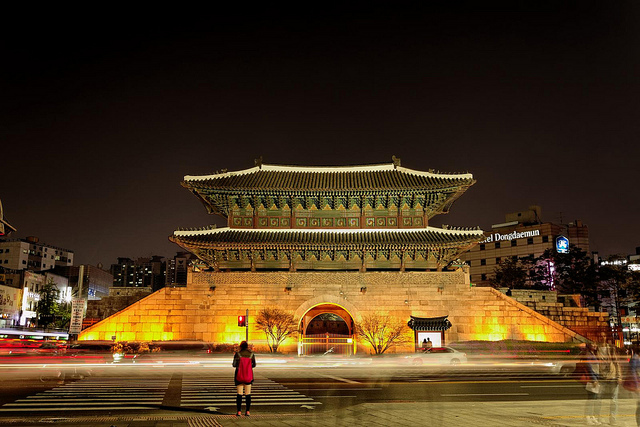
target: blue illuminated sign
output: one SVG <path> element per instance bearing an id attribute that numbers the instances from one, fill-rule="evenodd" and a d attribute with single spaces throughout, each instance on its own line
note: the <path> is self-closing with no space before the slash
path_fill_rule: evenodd
<path id="1" fill-rule="evenodd" d="M 569 253 L 569 240 L 567 237 L 563 236 L 558 236 L 556 239 L 556 252 L 564 254 Z"/>

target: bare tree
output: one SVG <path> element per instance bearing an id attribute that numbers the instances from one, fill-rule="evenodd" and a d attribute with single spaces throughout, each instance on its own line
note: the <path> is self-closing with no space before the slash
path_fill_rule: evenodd
<path id="1" fill-rule="evenodd" d="M 408 328 L 406 323 L 396 318 L 378 313 L 373 313 L 362 317 L 360 322 L 356 324 L 356 334 L 371 346 L 374 350 L 375 354 L 382 354 L 392 346 L 399 344 L 409 342 L 409 337 L 407 336 Z"/>
<path id="2" fill-rule="evenodd" d="M 258 314 L 256 321 L 258 329 L 264 332 L 267 338 L 267 342 L 270 350 L 273 353 L 277 352 L 279 346 L 289 336 L 294 335 L 297 331 L 297 323 L 294 318 L 293 314 L 277 307 L 262 309 Z"/>

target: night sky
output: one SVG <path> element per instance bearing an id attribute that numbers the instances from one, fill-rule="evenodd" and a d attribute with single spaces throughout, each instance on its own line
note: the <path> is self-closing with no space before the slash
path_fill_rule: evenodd
<path id="1" fill-rule="evenodd" d="M 590 228 L 591 249 L 602 254 L 633 253 L 640 244 L 638 172 L 640 161 L 640 10 L 630 2 L 534 2 L 518 6 L 468 6 L 453 2 L 424 2 L 423 6 L 372 6 L 367 3 L 303 10 L 252 9 L 248 10 L 110 11 L 95 12 L 54 10 L 6 15 L 0 42 L 3 64 L 0 70 L 0 194 L 6 219 L 19 230 L 12 237 L 39 236 L 41 242 L 74 250 L 76 263 L 113 264 L 118 256 L 173 255 L 179 248 L 166 239 L 176 228 L 224 224 L 179 184 L 183 176 L 249 168 L 260 155 L 267 164 L 306 165 L 348 165 L 390 163 L 392 155 L 402 158 L 402 165 L 414 169 L 473 173 L 477 183 L 454 204 L 450 214 L 437 217 L 430 225 L 479 226 L 485 230 L 504 220 L 504 214 L 539 204 L 543 221 L 566 222 L 581 218 Z"/>

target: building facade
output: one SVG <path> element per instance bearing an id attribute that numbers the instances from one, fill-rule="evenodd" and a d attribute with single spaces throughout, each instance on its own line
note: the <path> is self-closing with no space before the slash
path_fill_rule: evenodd
<path id="1" fill-rule="evenodd" d="M 56 267 L 69 266 L 73 265 L 74 252 L 67 249 L 41 243 L 37 237 L 31 236 L 24 239 L 8 239 L 0 240 L 0 264 L 5 268 L 17 270 L 23 270 L 28 269 L 36 271 L 49 270 Z"/>
<path id="2" fill-rule="evenodd" d="M 86 301 L 93 300 L 98 300 L 105 296 L 109 295 L 109 290 L 113 284 L 113 275 L 97 266 L 87 265 L 60 267 L 55 269 L 54 272 L 69 279 L 69 286 L 73 289 L 73 297 L 78 298 L 82 298 Z"/>
<path id="3" fill-rule="evenodd" d="M 470 266 L 471 283 L 480 286 L 489 286 L 491 278 L 495 277 L 494 269 L 504 260 L 508 258 L 519 259 L 527 257 L 535 258 L 541 256 L 547 248 L 555 250 L 555 243 L 558 236 L 568 237 L 570 244 L 578 247 L 588 253 L 590 249 L 588 227 L 579 220 L 566 225 L 542 222 L 540 206 L 532 206 L 528 210 L 505 215 L 505 222 L 493 225 L 491 231 L 485 232 L 485 239 L 460 257 Z"/>
<path id="4" fill-rule="evenodd" d="M 186 287 L 189 268 L 191 267 L 193 262 L 199 259 L 192 253 L 183 251 L 179 251 L 172 259 L 167 260 L 166 267 L 166 286 L 179 287 Z"/>
<path id="5" fill-rule="evenodd" d="M 149 258 L 140 257 L 135 260 L 123 257 L 119 257 L 116 264 L 111 264 L 110 271 L 113 277 L 113 287 L 141 288 L 150 288 L 157 290 L 164 286 L 166 281 L 166 263 L 162 256 L 153 256 Z"/>
<path id="6" fill-rule="evenodd" d="M 0 273 L 0 328 L 15 326 L 19 324 L 22 295 L 22 289 L 18 287 L 10 286 L 6 284 L 8 274 Z"/>
<path id="7" fill-rule="evenodd" d="M 227 218 L 227 227 L 175 231 L 169 239 L 196 256 L 202 264 L 188 271 L 186 288 L 166 287 L 82 332 L 80 339 L 164 340 L 171 339 L 191 339 L 230 343 L 243 339 L 246 331 L 236 323 L 237 316 L 248 311 L 250 340 L 260 348 L 266 342 L 253 321 L 262 308 L 279 308 L 293 314 L 297 324 L 297 335 L 283 344 L 283 349 L 301 354 L 318 351 L 317 336 L 327 337 L 323 342 L 349 355 L 356 351 L 368 352 L 367 346 L 356 337 L 355 326 L 367 316 L 380 315 L 407 322 L 411 328 L 412 343 L 398 347 L 397 351 L 414 351 L 425 337 L 443 344 L 449 341 L 477 339 L 525 339 L 543 341 L 586 341 L 584 337 L 493 289 L 471 286 L 467 266 L 458 259 L 486 237 L 480 229 L 430 227 L 428 221 L 436 215 L 447 213 L 454 202 L 475 182 L 471 174 L 442 174 L 402 168 L 395 157 L 393 164 L 345 167 L 300 167 L 257 164 L 254 168 L 205 176 L 186 176 L 182 184 L 202 202 L 209 212 Z"/>

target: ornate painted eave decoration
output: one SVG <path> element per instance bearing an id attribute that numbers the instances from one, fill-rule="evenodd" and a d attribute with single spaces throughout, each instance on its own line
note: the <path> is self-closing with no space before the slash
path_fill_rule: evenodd
<path id="1" fill-rule="evenodd" d="M 338 229 L 316 230 L 274 229 L 237 229 L 224 227 L 195 230 L 177 230 L 169 239 L 197 256 L 215 269 L 332 269 L 365 269 L 369 268 L 410 269 L 442 269 L 464 252 L 485 238 L 480 229 L 441 229 L 430 227 L 419 229 L 372 229 L 342 230 Z"/>
<path id="2" fill-rule="evenodd" d="M 398 210 L 404 207 L 424 209 L 428 217 L 448 212 L 453 202 L 471 186 L 475 183 L 472 174 L 446 174 L 413 170 L 399 165 L 399 161 L 390 164 L 336 167 L 318 167 L 284 166 L 262 164 L 250 169 L 199 176 L 185 176 L 182 184 L 201 200 L 210 213 L 216 213 L 227 217 L 234 206 L 244 209 L 248 206 L 253 210 L 272 207 L 294 209 L 299 205 L 306 209 L 314 204 L 318 209 L 328 205 L 333 209 L 341 206 L 345 209 L 358 208 L 363 209 L 368 205 L 373 208 L 382 205 L 386 207 L 395 206 Z"/>
<path id="3" fill-rule="evenodd" d="M 419 317 L 411 315 L 411 318 L 407 325 L 413 330 L 416 331 L 445 331 L 449 329 L 452 325 L 447 316 L 428 318 Z"/>

